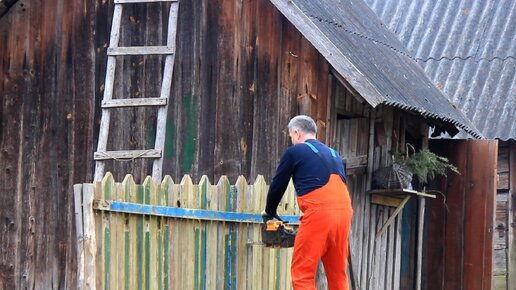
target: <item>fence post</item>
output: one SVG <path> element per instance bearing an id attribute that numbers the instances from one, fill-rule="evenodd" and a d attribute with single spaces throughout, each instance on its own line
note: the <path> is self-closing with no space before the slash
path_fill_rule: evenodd
<path id="1" fill-rule="evenodd" d="M 75 184 L 73 188 L 74 190 L 74 209 L 76 225 L 77 250 L 77 272 L 78 270 L 77 289 L 82 290 L 84 281 L 84 245 L 83 240 L 84 236 L 83 229 L 83 220 L 82 197 L 82 191 L 83 187 L 82 184 Z"/>
<path id="2" fill-rule="evenodd" d="M 84 235 L 84 288 L 95 290 L 96 288 L 96 258 L 97 250 L 95 230 L 95 222 L 92 204 L 94 195 L 94 188 L 93 184 L 83 184 L 83 213 Z"/>

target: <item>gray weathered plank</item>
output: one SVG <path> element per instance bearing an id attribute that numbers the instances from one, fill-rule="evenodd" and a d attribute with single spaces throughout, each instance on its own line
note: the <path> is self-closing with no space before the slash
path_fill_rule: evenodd
<path id="1" fill-rule="evenodd" d="M 162 106 L 167 105 L 168 99 L 164 98 L 135 98 L 131 99 L 122 99 L 102 100 L 102 108 L 115 108 L 130 107 L 153 106 Z"/>
<path id="2" fill-rule="evenodd" d="M 151 149 L 146 150 L 132 150 L 110 151 L 102 151 L 94 153 L 94 160 L 108 160 L 125 159 L 148 158 L 160 158 L 162 154 L 161 155 L 162 150 Z"/>
<path id="3" fill-rule="evenodd" d="M 83 205 L 84 243 L 84 289 L 96 289 L 96 260 L 97 250 L 95 228 L 95 216 L 93 212 L 92 204 L 94 196 L 94 188 L 93 184 L 83 184 Z"/>
<path id="4" fill-rule="evenodd" d="M 76 244 L 77 254 L 77 289 L 82 290 L 84 287 L 83 282 L 84 284 L 84 245 L 83 222 L 82 194 L 82 184 L 75 184 L 73 188 L 74 190 L 74 209 L 76 226 L 76 230 L 77 246 Z"/>
<path id="5" fill-rule="evenodd" d="M 108 56 L 113 56 L 134 55 L 173 55 L 175 52 L 173 48 L 166 46 L 134 46 L 132 47 L 112 47 L 108 48 L 107 53 Z"/>

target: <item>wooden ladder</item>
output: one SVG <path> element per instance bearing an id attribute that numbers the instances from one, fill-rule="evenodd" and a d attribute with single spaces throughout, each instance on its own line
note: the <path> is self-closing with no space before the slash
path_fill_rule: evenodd
<path id="1" fill-rule="evenodd" d="M 168 106 L 173 72 L 175 51 L 176 47 L 176 37 L 179 0 L 115 0 L 114 12 L 113 16 L 109 47 L 107 51 L 108 56 L 103 100 L 101 105 L 102 109 L 102 113 L 97 150 L 94 154 L 94 159 L 96 163 L 94 181 L 101 181 L 104 174 L 106 160 L 130 160 L 140 158 L 150 158 L 154 159 L 153 163 L 152 176 L 154 182 L 161 182 L 162 176 L 163 153 L 164 149 Z M 125 56 L 128 55 L 166 55 L 160 98 L 146 98 L 112 99 L 113 93 L 116 62 L 116 56 Z M 123 4 L 134 3 L 153 3 L 155 2 L 172 2 L 170 7 L 168 23 L 167 43 L 166 46 L 150 46 L 118 47 L 120 34 Z M 142 107 L 145 106 L 159 106 L 157 117 L 155 148 L 144 150 L 132 150 L 110 151 L 106 150 L 108 139 L 110 123 L 110 109 L 128 107 Z"/>

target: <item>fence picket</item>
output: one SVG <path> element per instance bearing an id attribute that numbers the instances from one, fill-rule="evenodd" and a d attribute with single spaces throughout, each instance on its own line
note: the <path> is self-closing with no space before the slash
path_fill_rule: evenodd
<path id="1" fill-rule="evenodd" d="M 247 279 L 247 266 L 245 262 L 247 255 L 247 233 L 248 225 L 242 223 L 236 225 L 237 233 L 236 261 L 236 269 L 238 269 L 236 275 L 236 289 L 246 289 Z M 245 193 L 247 184 L 246 180 L 243 176 L 239 176 L 234 187 L 234 189 L 236 196 L 236 207 L 235 211 L 240 212 L 247 212 L 245 205 L 246 197 Z"/>
<path id="2" fill-rule="evenodd" d="M 214 221 L 206 222 L 206 289 L 216 289 L 219 276 L 217 274 L 217 253 L 218 228 L 220 223 Z M 209 180 L 205 175 L 201 179 L 201 190 L 205 191 L 206 199 L 206 208 L 210 210 L 218 210 L 218 200 L 217 187 L 211 184 Z"/>
<path id="3" fill-rule="evenodd" d="M 158 278 L 158 289 L 163 290 L 168 289 L 169 253 L 168 241 L 169 233 L 169 229 L 166 217 L 160 217 L 159 220 L 158 249 L 158 269 L 159 273 Z M 173 183 L 172 178 L 167 174 L 158 188 L 158 204 L 162 206 L 168 206 L 168 194 L 169 188 L 171 183 Z"/>
<path id="4" fill-rule="evenodd" d="M 211 230 L 211 225 L 207 222 L 203 222 L 202 229 L 201 251 L 202 251 L 201 269 L 201 273 L 200 278 L 201 278 L 200 289 L 214 289 L 206 286 L 209 284 L 207 280 L 213 272 L 213 268 L 210 268 L 215 265 L 210 259 L 211 252 L 207 249 L 216 241 L 210 236 Z M 212 186 L 207 176 L 203 175 L 199 183 L 199 188 L 201 205 L 201 209 L 210 209 L 210 204 L 212 196 Z"/>
<path id="5" fill-rule="evenodd" d="M 182 226 L 179 220 L 180 219 L 172 218 L 168 220 L 170 234 L 169 239 L 169 257 L 170 265 L 169 274 L 170 278 L 169 279 L 170 287 L 174 288 L 181 289 L 182 283 L 182 278 L 181 274 L 182 268 L 182 261 L 183 255 L 180 241 L 181 239 L 181 234 Z M 180 184 L 169 184 L 169 191 L 169 206 L 174 207 L 181 207 Z"/>
<path id="6" fill-rule="evenodd" d="M 182 230 L 180 234 L 182 236 L 178 237 L 191 242 L 187 243 L 182 243 L 178 242 L 181 246 L 181 254 L 184 261 L 191 261 L 192 257 L 194 258 L 194 263 L 183 263 L 181 267 L 182 283 L 180 289 L 194 289 L 194 279 L 193 274 L 195 270 L 195 259 L 194 246 L 193 246 L 195 238 L 195 225 L 193 221 L 189 220 L 182 223 Z M 185 175 L 180 183 L 180 194 L 181 198 L 184 202 L 181 203 L 183 208 L 191 208 L 194 206 L 193 201 L 193 195 L 194 193 L 192 180 L 189 175 Z"/>
<path id="7" fill-rule="evenodd" d="M 266 289 L 265 285 L 267 285 L 268 277 L 268 273 L 265 265 L 268 261 L 266 254 L 266 250 L 261 246 L 254 248 L 255 252 L 253 252 L 253 266 L 254 272 L 253 279 L 256 283 L 255 289 Z M 255 207 L 260 213 L 265 207 L 266 196 L 267 190 L 267 186 L 264 178 L 262 175 L 258 175 L 253 186 Z M 261 231 L 259 227 L 255 227 L 253 230 L 253 241 L 260 241 L 261 237 Z"/>
<path id="8" fill-rule="evenodd" d="M 145 264 L 146 266 L 145 271 L 146 275 L 145 280 L 145 289 L 158 289 L 158 240 L 158 217 L 154 216 L 146 216 L 145 239 L 146 260 Z M 149 175 L 144 182 L 145 204 L 154 205 L 158 204 L 158 198 L 157 187 Z"/>
<path id="9" fill-rule="evenodd" d="M 136 263 L 137 259 L 137 244 L 134 242 L 137 241 L 137 217 L 125 213 L 124 253 L 124 289 L 137 289 L 138 284 Z M 122 184 L 124 200 L 128 202 L 137 202 L 137 186 L 132 176 L 133 175 L 126 175 Z"/>

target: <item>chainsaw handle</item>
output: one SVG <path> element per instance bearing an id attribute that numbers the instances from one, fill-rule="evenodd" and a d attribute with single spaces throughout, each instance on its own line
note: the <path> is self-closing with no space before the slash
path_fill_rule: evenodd
<path id="1" fill-rule="evenodd" d="M 264 222 L 266 222 L 273 219 L 276 219 L 284 223 L 288 223 L 287 222 L 280 218 L 277 214 L 273 216 L 268 214 L 265 210 L 262 213 L 262 218 Z"/>

